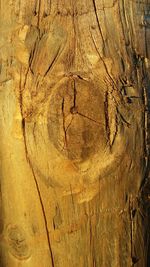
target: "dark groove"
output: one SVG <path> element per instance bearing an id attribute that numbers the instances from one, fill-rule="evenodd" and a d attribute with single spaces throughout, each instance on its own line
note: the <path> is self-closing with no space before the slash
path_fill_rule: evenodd
<path id="1" fill-rule="evenodd" d="M 76 100 L 77 92 L 76 87 L 75 80 L 73 80 L 73 87 L 74 93 L 74 97 L 73 101 L 74 99 L 73 106 L 75 109 L 76 105 Z"/>
<path id="2" fill-rule="evenodd" d="M 134 211 L 133 205 L 133 201 L 131 197 L 129 200 L 129 208 L 130 224 L 130 234 L 131 250 L 131 255 L 130 255 L 132 262 L 132 267 L 135 265 L 135 260 L 134 262 L 135 257 L 133 251 L 134 241 L 133 243 L 134 239 L 134 229 L 133 218 L 132 214 L 133 216 L 133 209 Z"/>
<path id="3" fill-rule="evenodd" d="M 120 21 L 122 28 L 124 38 L 125 42 L 125 45 L 128 46 L 129 46 L 130 42 L 129 41 L 129 36 L 127 34 L 128 30 L 125 35 L 125 29 L 126 29 L 130 30 L 128 28 L 126 19 L 125 6 L 124 0 L 122 0 L 121 2 L 120 0 L 118 7 L 119 7 L 118 12 L 119 10 Z M 122 13 L 121 11 L 120 4 L 122 7 Z M 122 18 L 123 16 L 123 20 Z"/>
<path id="4" fill-rule="evenodd" d="M 79 112 L 77 112 L 77 114 L 85 118 L 90 120 L 95 123 L 99 125 L 101 125 L 101 123 L 96 121 L 96 120 L 93 119 Z"/>
<path id="5" fill-rule="evenodd" d="M 75 214 L 75 205 L 74 201 L 72 187 L 70 183 L 71 198 L 72 202 L 72 204 L 74 212 Z"/>
<path id="6" fill-rule="evenodd" d="M 44 78 L 46 76 L 54 64 L 57 59 L 58 55 L 59 55 L 60 49 L 62 47 L 59 47 L 55 56 L 54 57 L 54 58 L 48 68 L 44 75 Z"/>
<path id="7" fill-rule="evenodd" d="M 109 120 L 108 105 L 108 92 L 106 92 L 105 95 L 104 107 L 105 119 L 105 127 L 107 136 L 107 140 L 108 140 L 110 146 L 110 133 Z"/>
<path id="8" fill-rule="evenodd" d="M 29 165 L 33 175 L 37 190 L 41 206 L 44 219 L 46 232 L 47 236 L 48 244 L 51 257 L 52 265 L 52 267 L 54 267 L 54 260 L 52 251 L 50 238 L 49 235 L 47 220 L 44 207 L 42 199 L 41 194 L 39 187 L 34 171 L 31 163 L 28 157 L 27 157 Z M 26 148 L 27 150 L 27 147 Z"/>
<path id="9" fill-rule="evenodd" d="M 23 116 L 22 101 L 23 103 L 22 94 L 22 90 L 21 86 L 22 82 L 22 72 L 20 72 L 20 78 L 19 91 L 20 95 L 19 93 L 20 99 L 19 97 L 20 108 L 22 119 L 22 130 L 24 142 L 25 151 L 26 159 L 28 163 L 32 173 L 36 187 L 38 193 L 39 199 L 40 202 L 43 215 L 45 226 L 47 237 L 48 244 L 51 257 L 52 265 L 52 267 L 54 267 L 54 260 L 51 245 L 49 234 L 47 220 L 43 203 L 40 190 L 39 187 L 34 171 L 28 155 L 27 145 L 26 140 L 25 120 L 25 118 Z"/>
<path id="10" fill-rule="evenodd" d="M 37 26 L 39 30 L 40 28 L 40 19 L 41 5 L 41 0 L 39 0 L 38 13 L 38 17 Z"/>
<path id="11" fill-rule="evenodd" d="M 32 73 L 33 75 L 34 73 L 32 69 L 32 65 L 33 61 L 35 55 L 36 49 L 38 39 L 38 37 L 35 41 L 33 48 L 33 49 L 30 54 L 29 61 L 29 67 Z"/>
<path id="12" fill-rule="evenodd" d="M 70 126 L 71 125 L 74 118 L 73 116 L 70 122 L 66 128 L 65 130 L 67 134 L 67 132 Z"/>
<path id="13" fill-rule="evenodd" d="M 127 126 L 128 127 L 132 126 L 131 125 L 123 116 L 118 109 L 117 107 L 117 112 L 120 116 L 122 120 Z"/>
<path id="14" fill-rule="evenodd" d="M 97 8 L 96 5 L 95 0 L 91 0 L 93 1 L 94 10 L 95 14 L 98 27 L 100 33 L 103 43 L 105 43 L 102 32 L 99 21 L 97 12 Z"/>
<path id="15" fill-rule="evenodd" d="M 118 133 L 118 121 L 117 114 L 115 119 L 116 123 L 116 130 L 111 144 L 111 148 L 113 146 Z"/>
<path id="16" fill-rule="evenodd" d="M 65 138 L 64 142 L 64 146 L 63 149 L 67 148 L 67 135 L 65 127 L 65 118 L 64 109 L 64 105 L 65 101 L 63 97 L 62 104 L 62 109 L 63 123 L 63 127 Z"/>
<path id="17" fill-rule="evenodd" d="M 105 70 L 112 83 L 112 87 L 114 88 L 114 85 L 116 87 L 115 83 L 113 79 L 109 73 L 109 71 L 108 70 L 105 62 L 100 54 L 100 52 L 99 52 L 95 42 L 93 38 L 93 36 L 91 32 L 89 33 L 91 33 L 91 37 L 96 50 L 100 58 L 103 63 Z"/>

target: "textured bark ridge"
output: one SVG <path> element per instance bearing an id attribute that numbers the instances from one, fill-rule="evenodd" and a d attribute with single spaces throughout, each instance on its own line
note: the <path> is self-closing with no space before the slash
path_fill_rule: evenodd
<path id="1" fill-rule="evenodd" d="M 0 221 L 1 249 L 0 266 L 5 267 L 112 267 L 148 267 L 148 217 L 147 212 L 149 205 L 149 143 L 148 128 L 150 52 L 149 44 L 150 38 L 150 1 L 112 0 L 107 1 L 95 0 L 84 0 L 80 1 L 70 0 L 31 0 L 9 1 L 1 0 L 0 16 L 0 54 L 1 58 L 0 81 L 0 120 L 1 130 L 0 135 L 1 189 L 0 200 L 1 214 Z"/>

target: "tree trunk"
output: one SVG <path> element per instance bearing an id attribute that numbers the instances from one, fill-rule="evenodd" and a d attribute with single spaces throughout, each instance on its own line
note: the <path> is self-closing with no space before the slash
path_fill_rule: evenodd
<path id="1" fill-rule="evenodd" d="M 141 267 L 148 266 L 147 256 L 148 246 L 148 223 L 147 208 L 149 204 L 149 194 L 148 165 L 149 161 L 148 142 L 148 99 L 150 56 L 150 2 L 146 0 L 141 1 L 117 0 L 75 0 L 19 0 L 1 0 L 0 45 L 1 63 L 0 86 L 0 128 L 1 198 L 1 220 L 0 224 L 1 242 L 1 267 L 128 267 L 132 266 Z"/>

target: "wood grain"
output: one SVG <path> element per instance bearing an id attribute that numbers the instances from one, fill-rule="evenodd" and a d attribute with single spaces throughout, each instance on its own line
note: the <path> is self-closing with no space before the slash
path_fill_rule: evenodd
<path id="1" fill-rule="evenodd" d="M 8 1 L 2 0 L 0 11 L 0 53 L 1 59 L 0 82 L 0 161 L 1 178 L 0 205 L 1 209 L 0 232 L 0 245 L 1 249 L 0 266 L 5 267 L 122 267 L 148 267 L 149 262 L 148 258 L 149 218 L 148 214 L 149 200 L 149 136 L 148 132 L 149 120 L 148 114 L 149 104 L 149 93 L 150 49 L 149 45 L 150 31 L 150 1 L 144 1 L 113 0 L 109 1 L 93 0 L 56 0 Z"/>

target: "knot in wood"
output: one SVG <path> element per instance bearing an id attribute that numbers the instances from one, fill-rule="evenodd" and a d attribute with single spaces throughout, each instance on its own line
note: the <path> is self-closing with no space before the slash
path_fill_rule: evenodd
<path id="1" fill-rule="evenodd" d="M 100 92 L 100 88 L 96 87 L 92 82 L 85 81 L 85 80 L 78 77 L 70 79 L 70 76 L 69 79 L 59 86 L 53 92 L 50 99 L 48 115 L 48 131 L 50 140 L 58 151 L 63 155 L 71 160 L 77 160 L 81 161 L 85 160 L 91 156 L 99 150 L 103 151 L 104 147 L 106 146 L 106 142 L 104 126 L 105 122 L 104 115 L 104 101 L 102 93 Z"/>
<path id="2" fill-rule="evenodd" d="M 70 108 L 71 115 L 72 114 L 77 114 L 78 112 L 78 111 L 77 107 L 74 107 L 74 106 Z"/>
<path id="3" fill-rule="evenodd" d="M 12 255 L 17 258 L 21 260 L 28 259 L 30 256 L 30 252 L 31 252 L 27 242 L 26 234 L 25 232 L 20 226 L 16 225 L 9 225 L 9 227 L 7 229 L 7 240 L 9 245 L 9 249 Z"/>

